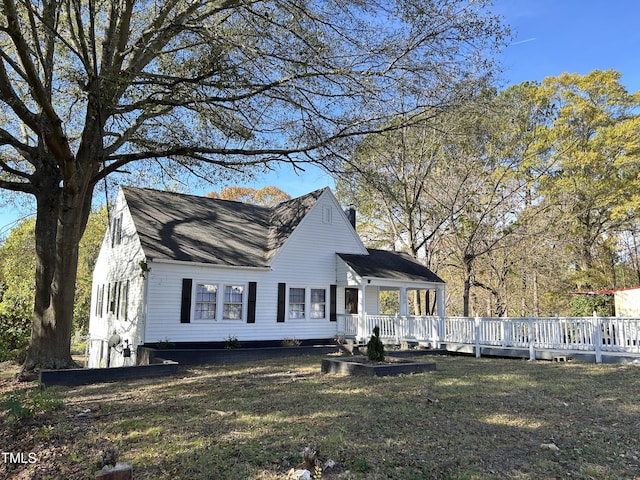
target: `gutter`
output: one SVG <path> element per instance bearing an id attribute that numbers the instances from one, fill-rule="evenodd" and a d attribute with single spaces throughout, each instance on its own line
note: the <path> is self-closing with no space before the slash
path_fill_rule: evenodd
<path id="1" fill-rule="evenodd" d="M 169 264 L 184 265 L 206 267 L 214 267 L 237 270 L 264 271 L 270 271 L 272 267 L 266 266 L 262 266 L 258 267 L 252 266 L 239 266 L 220 264 L 211 263 L 203 262 L 185 261 L 179 260 L 163 259 L 151 258 L 149 257 L 147 261 L 160 264 Z"/>

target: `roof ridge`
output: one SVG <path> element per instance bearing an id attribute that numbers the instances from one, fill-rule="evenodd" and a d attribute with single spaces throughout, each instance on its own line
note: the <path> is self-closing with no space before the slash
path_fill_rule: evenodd
<path id="1" fill-rule="evenodd" d="M 267 266 L 270 260 L 291 235 L 328 187 L 319 189 L 270 207 L 244 202 L 142 187 L 120 186 L 130 210 L 145 252 L 151 257 L 241 266 Z"/>
<path id="2" fill-rule="evenodd" d="M 203 199 L 206 201 L 235 203 L 236 204 L 259 208 L 269 210 L 273 207 L 269 207 L 257 204 L 235 200 L 210 197 L 203 195 L 199 195 L 191 193 L 174 192 L 167 190 L 162 190 L 145 187 L 123 186 L 119 186 L 124 190 L 141 191 L 145 191 L 157 194 L 178 196 L 183 197 L 192 197 L 200 200 Z"/>

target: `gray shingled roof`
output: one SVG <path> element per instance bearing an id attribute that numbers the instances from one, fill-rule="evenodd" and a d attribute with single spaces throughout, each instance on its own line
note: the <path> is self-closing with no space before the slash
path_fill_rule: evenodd
<path id="1" fill-rule="evenodd" d="M 367 249 L 370 255 L 338 254 L 340 258 L 357 273 L 361 277 L 381 278 L 436 283 L 445 283 L 442 279 L 409 255 L 405 253 L 373 249 Z"/>
<path id="2" fill-rule="evenodd" d="M 141 188 L 123 187 L 123 191 L 145 254 L 149 258 L 199 262 L 230 266 L 266 267 L 270 258 L 282 245 L 321 195 L 324 190 L 318 190 L 271 208 L 231 201 Z"/>

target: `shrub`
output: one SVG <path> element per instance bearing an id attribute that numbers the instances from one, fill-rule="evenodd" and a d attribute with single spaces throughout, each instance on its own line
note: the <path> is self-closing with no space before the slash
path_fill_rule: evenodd
<path id="1" fill-rule="evenodd" d="M 570 301 L 571 312 L 572 316 L 592 316 L 594 311 L 596 312 L 598 316 L 607 316 L 611 315 L 611 304 L 612 300 L 609 295 L 602 294 L 600 295 L 573 295 Z"/>
<path id="2" fill-rule="evenodd" d="M 367 344 L 367 355 L 370 361 L 375 362 L 380 362 L 384 361 L 385 356 L 384 349 L 384 345 L 381 340 L 379 334 L 379 327 L 375 326 L 373 330 L 373 334 Z"/>
<path id="3" fill-rule="evenodd" d="M 230 336 L 225 339 L 225 349 L 235 349 L 240 347 L 240 343 L 237 337 L 235 336 Z"/>
<path id="4" fill-rule="evenodd" d="M 164 340 L 159 340 L 157 343 L 157 348 L 163 350 L 169 350 L 174 349 L 175 345 L 175 344 L 166 337 L 165 338 Z"/>
<path id="5" fill-rule="evenodd" d="M 0 361 L 12 360 L 19 363 L 29 345 L 31 332 L 32 314 L 28 308 L 32 308 L 33 300 L 10 292 L 6 291 L 1 294 L 2 299 L 0 302 Z"/>
<path id="6" fill-rule="evenodd" d="M 300 346 L 302 342 L 296 338 L 292 337 L 293 338 L 285 338 L 281 340 L 281 346 L 284 347 L 295 347 Z"/>

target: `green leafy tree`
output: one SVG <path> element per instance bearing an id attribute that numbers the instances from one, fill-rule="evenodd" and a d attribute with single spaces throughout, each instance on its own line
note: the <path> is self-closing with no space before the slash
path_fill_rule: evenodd
<path id="1" fill-rule="evenodd" d="M 544 79 L 539 88 L 539 96 L 554 104 L 554 117 L 548 131 L 549 161 L 553 166 L 552 174 L 547 177 L 543 186 L 547 202 L 555 205 L 562 213 L 562 226 L 573 253 L 576 267 L 573 274 L 573 282 L 577 288 L 615 287 L 616 232 L 632 226 L 640 210 L 640 116 L 637 112 L 640 101 L 640 92 L 629 94 L 620 82 L 620 73 L 611 70 L 605 71 L 596 70 L 586 75 L 568 74 Z"/>
<path id="2" fill-rule="evenodd" d="M 613 312 L 613 300 L 611 295 L 603 294 L 598 294 L 588 295 L 584 294 L 582 295 L 573 295 L 570 302 L 571 314 L 574 316 L 590 316 L 595 313 L 599 316 L 610 316 Z"/>
<path id="3" fill-rule="evenodd" d="M 460 94 L 448 86 L 491 71 L 491 65 L 477 60 L 506 39 L 498 17 L 488 13 L 488 1 L 446 0 L 300 2 L 291 0 L 170 0 L 162 2 L 123 0 L 100 2 L 90 0 L 1 1 L 0 38 L 0 189 L 32 195 L 36 205 L 36 267 L 34 311 L 30 347 L 23 369 L 70 367 L 70 347 L 79 244 L 89 217 L 94 191 L 109 176 L 146 168 L 143 177 L 157 176 L 168 184 L 186 173 L 210 180 L 277 161 L 323 163 L 329 156 L 350 150 L 353 138 L 390 127 L 393 117 L 411 119 L 414 112 L 439 108 Z M 403 91 L 405 101 L 395 101 Z"/>
<path id="4" fill-rule="evenodd" d="M 214 191 L 207 194 L 207 197 L 224 199 L 259 205 L 269 207 L 273 207 L 282 202 L 291 199 L 290 195 L 274 186 L 266 186 L 259 189 L 255 189 L 250 187 L 245 187 L 235 186 L 233 187 L 227 187 L 218 192 Z"/>
<path id="5" fill-rule="evenodd" d="M 352 157 L 342 163 L 338 171 L 337 194 L 343 203 L 356 205 L 358 210 L 359 232 L 367 244 L 376 247 L 383 247 L 405 251 L 414 257 L 422 259 L 428 267 L 437 270 L 438 266 L 437 255 L 441 231 L 448 218 L 448 212 L 431 194 L 433 188 L 434 172 L 443 161 L 443 152 L 452 132 L 455 121 L 450 113 L 440 115 L 438 126 L 432 124 L 432 119 L 426 116 L 412 125 L 379 134 L 370 135 L 362 141 Z"/>
<path id="6" fill-rule="evenodd" d="M 469 314 L 471 287 L 480 287 L 492 293 L 497 299 L 499 313 L 505 312 L 504 287 L 495 288 L 477 274 L 476 265 L 479 259 L 504 246 L 507 238 L 521 232 L 529 214 L 524 198 L 533 194 L 531 184 L 541 173 L 534 172 L 530 158 L 536 130 L 531 128 L 534 112 L 527 111 L 522 96 L 511 90 L 499 96 L 493 89 L 480 89 L 475 97 L 460 102 L 440 115 L 437 128 L 425 117 L 423 122 L 392 131 L 367 137 L 341 173 L 338 192 L 342 199 L 357 204 L 359 212 L 364 213 L 364 227 L 368 229 L 369 236 L 424 260 L 431 269 L 445 268 L 462 278 L 461 300 L 463 314 Z"/>
<path id="7" fill-rule="evenodd" d="M 12 229 L 0 250 L 0 276 L 2 284 L 2 295 L 0 303 L 0 358 L 24 358 L 24 354 L 29 342 L 33 305 L 35 259 L 34 236 L 35 219 L 27 219 L 21 221 Z"/>
<path id="8" fill-rule="evenodd" d="M 31 218 L 20 221 L 10 232 L 0 250 L 0 279 L 1 283 L 0 318 L 0 357 L 23 359 L 30 339 L 34 299 L 34 285 L 36 261 L 35 238 L 35 219 Z M 76 284 L 74 316 L 73 320 L 74 330 L 82 334 L 87 334 L 93 269 L 107 225 L 107 213 L 105 208 L 90 215 L 85 233 L 79 247 L 79 259 L 78 280 Z"/>

